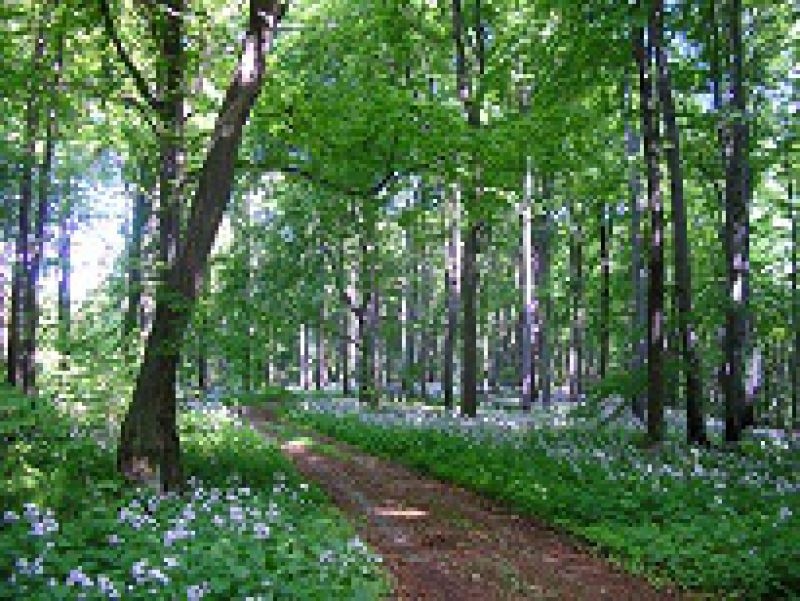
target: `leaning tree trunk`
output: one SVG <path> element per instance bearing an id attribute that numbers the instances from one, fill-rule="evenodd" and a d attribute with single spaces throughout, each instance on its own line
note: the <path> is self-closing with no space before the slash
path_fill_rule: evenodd
<path id="1" fill-rule="evenodd" d="M 123 421 L 117 458 L 118 468 L 127 478 L 152 483 L 159 482 L 162 490 L 177 489 L 181 483 L 180 449 L 176 425 L 175 373 L 179 357 L 179 344 L 186 329 L 213 243 L 232 190 L 235 162 L 242 137 L 243 128 L 262 86 L 265 69 L 265 59 L 271 45 L 276 24 L 282 15 L 282 10 L 275 0 L 251 0 L 249 25 L 245 41 L 243 54 L 222 105 L 200 175 L 189 218 L 186 236 L 165 281 L 157 290 L 155 316 L 136 383 L 131 404 Z"/>
<path id="2" fill-rule="evenodd" d="M 663 108 L 663 116 L 668 142 L 665 149 L 670 177 L 674 244 L 674 267 L 675 271 L 678 320 L 686 383 L 687 435 L 689 442 L 706 443 L 706 436 L 702 405 L 703 397 L 701 382 L 700 363 L 696 347 L 696 336 L 692 326 L 692 291 L 686 210 L 683 185 L 683 177 L 680 153 L 680 136 L 676 120 L 666 49 L 662 45 L 662 22 L 663 0 L 657 0 L 655 4 L 657 13 L 653 26 L 653 44 L 656 50 L 657 80 L 659 95 Z"/>
<path id="3" fill-rule="evenodd" d="M 186 11 L 185 0 L 166 0 L 164 9 L 153 15 L 154 31 L 160 40 L 161 48 L 159 81 L 163 100 L 159 112 L 160 133 L 159 146 L 160 159 L 159 180 L 159 256 L 164 274 L 177 254 L 180 237 L 180 205 L 178 201 L 179 159 L 184 118 L 183 82 L 185 66 L 185 53 L 181 39 L 183 32 L 182 22 Z"/>

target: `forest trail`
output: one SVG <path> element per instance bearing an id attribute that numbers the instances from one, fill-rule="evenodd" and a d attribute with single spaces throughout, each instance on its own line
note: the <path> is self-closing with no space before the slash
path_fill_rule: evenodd
<path id="1" fill-rule="evenodd" d="M 282 449 L 304 476 L 319 485 L 355 524 L 361 536 L 381 555 L 393 578 L 395 600 L 494 600 L 543 599 L 576 600 L 663 600 L 684 598 L 672 591 L 658 591 L 642 579 L 623 573 L 608 562 L 592 555 L 567 537 L 529 518 L 521 518 L 491 501 L 457 487 L 426 477 L 394 463 L 364 454 L 347 445 L 309 431 L 287 437 L 277 420 L 274 408 L 241 408 L 242 415 L 264 434 L 278 438 Z"/>

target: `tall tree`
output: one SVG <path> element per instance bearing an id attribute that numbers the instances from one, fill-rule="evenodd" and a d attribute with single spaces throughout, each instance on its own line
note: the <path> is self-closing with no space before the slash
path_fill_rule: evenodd
<path id="1" fill-rule="evenodd" d="M 725 351 L 727 370 L 725 382 L 725 440 L 732 443 L 740 439 L 745 401 L 744 360 L 748 302 L 746 281 L 749 273 L 746 256 L 749 235 L 747 198 L 745 188 L 745 174 L 748 161 L 746 143 L 746 106 L 743 84 L 743 45 L 741 21 L 742 15 L 741 0 L 728 0 L 727 5 L 729 38 L 728 51 L 730 56 L 729 101 L 727 116 L 725 196 L 725 235 L 728 293 L 728 303 L 726 312 Z"/>
<path id="2" fill-rule="evenodd" d="M 32 317 L 30 313 L 28 280 L 31 267 L 31 214 L 33 206 L 33 189 L 36 149 L 36 142 L 39 126 L 39 99 L 41 95 L 38 81 L 42 78 L 42 63 L 45 53 L 46 24 L 49 19 L 50 2 L 44 4 L 38 23 L 31 58 L 31 71 L 33 75 L 29 80 L 26 100 L 24 133 L 25 147 L 21 175 L 16 246 L 16 255 L 13 270 L 12 281 L 11 316 L 9 328 L 8 359 L 8 381 L 13 385 L 22 385 L 25 389 L 28 361 L 26 354 L 29 347 L 24 335 L 28 332 L 27 321 Z"/>
<path id="3" fill-rule="evenodd" d="M 461 262 L 461 238 L 459 213 L 460 209 L 458 187 L 454 187 L 450 201 L 446 203 L 444 208 L 449 235 L 446 250 L 445 286 L 446 294 L 447 317 L 444 341 L 443 364 L 443 387 L 445 408 L 452 409 L 454 405 L 453 393 L 454 381 L 455 342 L 458 329 L 458 319 L 459 301 L 461 282 L 460 278 Z"/>
<path id="4" fill-rule="evenodd" d="M 631 217 L 630 234 L 633 303 L 631 325 L 631 369 L 635 375 L 643 369 L 647 348 L 645 335 L 647 328 L 647 323 L 645 296 L 646 275 L 642 259 L 643 238 L 641 228 L 641 217 L 646 208 L 646 200 L 641 193 L 639 170 L 635 160 L 640 150 L 640 141 L 631 119 L 633 109 L 632 96 L 627 73 L 625 74 L 623 109 L 625 116 L 624 130 L 626 158 L 628 163 L 629 176 L 628 180 L 629 204 Z M 640 392 L 634 392 L 632 400 L 633 412 L 640 420 L 644 420 L 645 412 L 645 396 Z"/>
<path id="5" fill-rule="evenodd" d="M 532 200 L 533 176 L 531 172 L 530 159 L 528 159 L 525 177 L 520 219 L 521 228 L 520 271 L 520 289 L 522 293 L 522 317 L 523 327 L 521 343 L 522 349 L 522 363 L 521 367 L 522 383 L 522 409 L 525 413 L 530 410 L 535 391 L 534 380 L 535 376 L 534 349 L 537 345 L 537 298 L 536 283 L 534 274 L 537 269 L 533 240 Z"/>
<path id="6" fill-rule="evenodd" d="M 659 155 L 660 138 L 658 130 L 658 111 L 653 90 L 652 73 L 653 35 L 649 36 L 646 47 L 643 27 L 639 27 L 634 37 L 635 55 L 639 67 L 640 89 L 640 107 L 647 174 L 648 203 L 650 215 L 650 232 L 648 266 L 648 378 L 647 421 L 648 437 L 651 444 L 659 443 L 663 438 L 664 384 L 664 330 L 665 326 L 664 305 L 664 232 Z M 649 12 L 648 23 L 651 33 L 658 8 L 654 3 Z"/>
<path id="7" fill-rule="evenodd" d="M 164 282 L 157 291 L 155 316 L 136 383 L 132 401 L 122 424 L 117 460 L 119 470 L 129 478 L 158 483 L 162 489 L 173 489 L 181 486 L 180 446 L 176 427 L 175 374 L 179 353 L 176 341 L 181 339 L 200 288 L 201 278 L 206 266 L 209 254 L 232 189 L 235 163 L 242 137 L 243 128 L 262 86 L 266 69 L 266 56 L 270 50 L 276 27 L 284 10 L 276 0 L 250 0 L 248 25 L 243 51 L 215 122 L 212 138 L 201 168 L 184 239 Z M 126 63 L 135 80 L 144 81 L 129 59 Z"/>
<path id="8" fill-rule="evenodd" d="M 680 134 L 677 126 L 667 52 L 663 45 L 663 0 L 655 0 L 651 24 L 657 71 L 657 85 L 662 109 L 667 142 L 664 146 L 670 178 L 674 245 L 674 267 L 679 330 L 686 382 L 687 434 L 689 442 L 706 443 L 705 424 L 702 408 L 702 393 L 700 363 L 697 353 L 697 338 L 693 329 L 691 264 L 690 260 L 680 147 Z"/>

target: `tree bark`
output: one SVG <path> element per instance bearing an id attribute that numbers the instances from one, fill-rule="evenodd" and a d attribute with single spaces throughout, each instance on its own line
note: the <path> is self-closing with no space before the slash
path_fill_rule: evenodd
<path id="1" fill-rule="evenodd" d="M 522 360 L 521 364 L 522 394 L 522 412 L 529 412 L 533 401 L 535 370 L 533 349 L 536 344 L 536 297 L 534 275 L 534 264 L 532 232 L 532 174 L 530 170 L 530 159 L 528 159 L 524 183 L 522 209 L 520 217 L 521 231 L 520 270 L 520 284 L 522 311 L 522 335 L 521 342 Z"/>
<path id="2" fill-rule="evenodd" d="M 583 387 L 583 373 L 584 369 L 583 360 L 584 318 L 582 302 L 583 295 L 582 268 L 582 249 L 583 241 L 580 216 L 576 214 L 575 207 L 573 202 L 570 218 L 572 222 L 570 226 L 571 230 L 569 260 L 570 258 L 571 317 L 569 363 L 569 392 L 571 401 L 576 402 L 580 399 Z"/>
<path id="3" fill-rule="evenodd" d="M 800 235 L 798 231 L 798 218 L 800 218 L 800 208 L 793 195 L 793 180 L 788 168 L 789 166 L 787 161 L 786 168 L 788 180 L 788 197 L 791 214 L 792 247 L 791 258 L 791 271 L 792 325 L 794 332 L 793 362 L 791 368 L 791 387 L 792 426 L 796 431 L 800 426 L 800 415 L 798 415 L 798 400 L 800 396 L 800 293 L 798 293 L 798 246 L 800 246 Z"/>
<path id="4" fill-rule="evenodd" d="M 674 262 L 679 333 L 684 365 L 686 392 L 687 430 L 688 443 L 706 444 L 705 422 L 702 408 L 703 396 L 700 364 L 696 346 L 697 337 L 693 329 L 691 270 L 680 149 L 680 136 L 676 119 L 667 55 L 662 39 L 663 0 L 656 0 L 655 5 L 656 16 L 653 22 L 652 38 L 656 53 L 657 76 L 659 95 L 662 106 L 667 143 L 665 149 L 670 178 L 674 244 Z"/>
<path id="5" fill-rule="evenodd" d="M 664 347 L 664 280 L 663 242 L 664 238 L 663 209 L 660 184 L 661 176 L 658 160 L 659 154 L 658 111 L 653 93 L 651 77 L 652 48 L 653 40 L 651 35 L 645 50 L 643 28 L 639 28 L 635 40 L 635 55 L 639 65 L 641 114 L 648 179 L 648 200 L 651 222 L 650 230 L 648 284 L 648 412 L 647 419 L 648 439 L 653 446 L 663 441 L 664 383 L 663 359 Z M 655 7 L 649 14 L 651 32 L 654 15 Z"/>
<path id="6" fill-rule="evenodd" d="M 128 299 L 123 328 L 126 337 L 132 333 L 137 327 L 142 327 L 141 316 L 143 284 L 142 270 L 143 264 L 143 242 L 144 228 L 149 216 L 149 206 L 146 189 L 147 185 L 146 168 L 143 163 L 140 167 L 139 181 L 134 199 L 131 222 L 131 233 L 129 250 L 128 283 Z"/>
<path id="7" fill-rule="evenodd" d="M 725 353 L 727 365 L 725 399 L 725 439 L 729 442 L 737 442 L 741 437 L 743 412 L 745 400 L 744 373 L 744 343 L 746 332 L 747 309 L 746 282 L 748 271 L 745 252 L 749 235 L 747 224 L 747 207 L 743 175 L 747 162 L 745 142 L 746 129 L 745 116 L 745 100 L 743 92 L 743 58 L 741 24 L 741 0 L 729 0 L 729 52 L 732 59 L 730 83 L 730 105 L 732 121 L 727 139 L 727 162 L 725 192 L 726 215 L 725 224 L 726 257 L 728 276 L 728 305 L 726 313 Z"/>
<path id="8" fill-rule="evenodd" d="M 58 306 L 58 343 L 60 358 L 60 369 L 65 372 L 69 367 L 69 349 L 71 334 L 71 253 L 72 219 L 72 202 L 69 182 L 68 180 L 62 191 L 61 198 L 61 209 L 59 219 L 58 253 L 59 261 Z"/>
<path id="9" fill-rule="evenodd" d="M 632 111 L 631 93 L 627 73 L 624 85 L 626 155 L 629 165 L 629 177 L 628 184 L 630 201 L 631 221 L 630 241 L 631 247 L 631 262 L 633 297 L 633 306 L 631 334 L 631 368 L 634 374 L 639 374 L 643 368 L 647 349 L 645 334 L 647 327 L 645 296 L 645 272 L 642 259 L 643 238 L 641 228 L 641 216 L 646 208 L 645 200 L 642 195 L 638 169 L 635 160 L 640 151 L 640 141 L 629 116 Z M 631 400 L 634 414 L 643 422 L 645 414 L 645 395 L 635 392 Z"/>
<path id="10" fill-rule="evenodd" d="M 20 189 L 20 202 L 18 214 L 18 225 L 16 245 L 16 257 L 13 274 L 12 287 L 11 312 L 8 351 L 8 382 L 13 385 L 20 385 L 27 390 L 29 373 L 29 360 L 27 356 L 30 346 L 26 338 L 29 328 L 27 324 L 32 318 L 30 302 L 31 244 L 31 214 L 33 202 L 33 178 L 36 149 L 36 139 L 39 127 L 39 112 L 38 99 L 40 92 L 37 88 L 37 78 L 41 76 L 41 65 L 45 52 L 45 24 L 48 19 L 49 9 L 40 17 L 31 62 L 33 76 L 30 80 L 26 105 L 25 128 L 25 148 Z M 49 2 L 45 8 L 49 8 Z"/>
<path id="11" fill-rule="evenodd" d="M 447 247 L 445 278 L 445 284 L 447 296 L 447 320 L 444 343 L 443 387 L 445 408 L 449 410 L 454 407 L 454 396 L 453 392 L 454 382 L 455 343 L 458 326 L 459 300 L 461 283 L 460 278 L 460 249 L 461 245 L 460 234 L 460 225 L 458 217 L 460 209 L 457 188 L 455 188 L 450 202 L 446 220 L 450 231 L 450 235 Z"/>
<path id="12" fill-rule="evenodd" d="M 177 254 L 180 235 L 180 206 L 178 197 L 179 165 L 179 156 L 181 152 L 184 117 L 184 81 L 185 53 L 181 39 L 183 34 L 182 20 L 186 11 L 185 0 L 165 0 L 163 8 L 154 9 L 154 30 L 160 43 L 159 81 L 161 106 L 159 113 L 159 151 L 160 155 L 159 184 L 159 256 L 165 274 Z"/>
<path id="13" fill-rule="evenodd" d="M 478 280 L 477 257 L 477 240 L 479 229 L 479 224 L 469 225 L 464 245 L 464 254 L 461 286 L 463 301 L 463 319 L 462 330 L 463 334 L 462 361 L 461 411 L 464 416 L 475 417 L 477 413 L 477 314 L 476 309 Z"/>
<path id="14" fill-rule="evenodd" d="M 607 207 L 606 203 L 601 203 L 599 218 L 601 278 L 599 329 L 600 339 L 599 377 L 602 381 L 606 376 L 609 359 L 610 335 L 610 260 L 609 255 L 610 221 L 607 214 Z"/>
<path id="15" fill-rule="evenodd" d="M 248 31 L 245 37 L 244 51 L 217 118 L 210 147 L 207 152 L 192 205 L 186 235 L 165 283 L 157 290 L 155 316 L 136 383 L 131 405 L 123 421 L 117 458 L 118 469 L 128 478 L 153 484 L 159 483 L 162 490 L 176 489 L 181 485 L 180 451 L 176 425 L 175 372 L 179 356 L 179 344 L 198 294 L 210 251 L 233 187 L 234 168 L 244 126 L 262 86 L 265 69 L 265 58 L 271 46 L 276 24 L 282 15 L 282 9 L 275 0 L 251 0 Z"/>

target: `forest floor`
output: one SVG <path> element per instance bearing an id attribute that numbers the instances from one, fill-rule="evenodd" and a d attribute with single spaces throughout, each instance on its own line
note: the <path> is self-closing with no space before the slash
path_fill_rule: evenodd
<path id="1" fill-rule="evenodd" d="M 486 499 L 453 485 L 423 476 L 396 464 L 364 454 L 347 445 L 280 420 L 276 405 L 240 408 L 242 416 L 250 420 L 266 436 L 277 438 L 284 452 L 305 477 L 317 483 L 355 524 L 361 536 L 381 555 L 393 579 L 395 600 L 481 600 L 552 599 L 575 600 L 627 599 L 638 600 L 684 598 L 675 591 L 654 589 L 646 580 L 625 573 L 604 559 L 596 556 L 573 539 L 527 517 L 521 517 Z"/>

